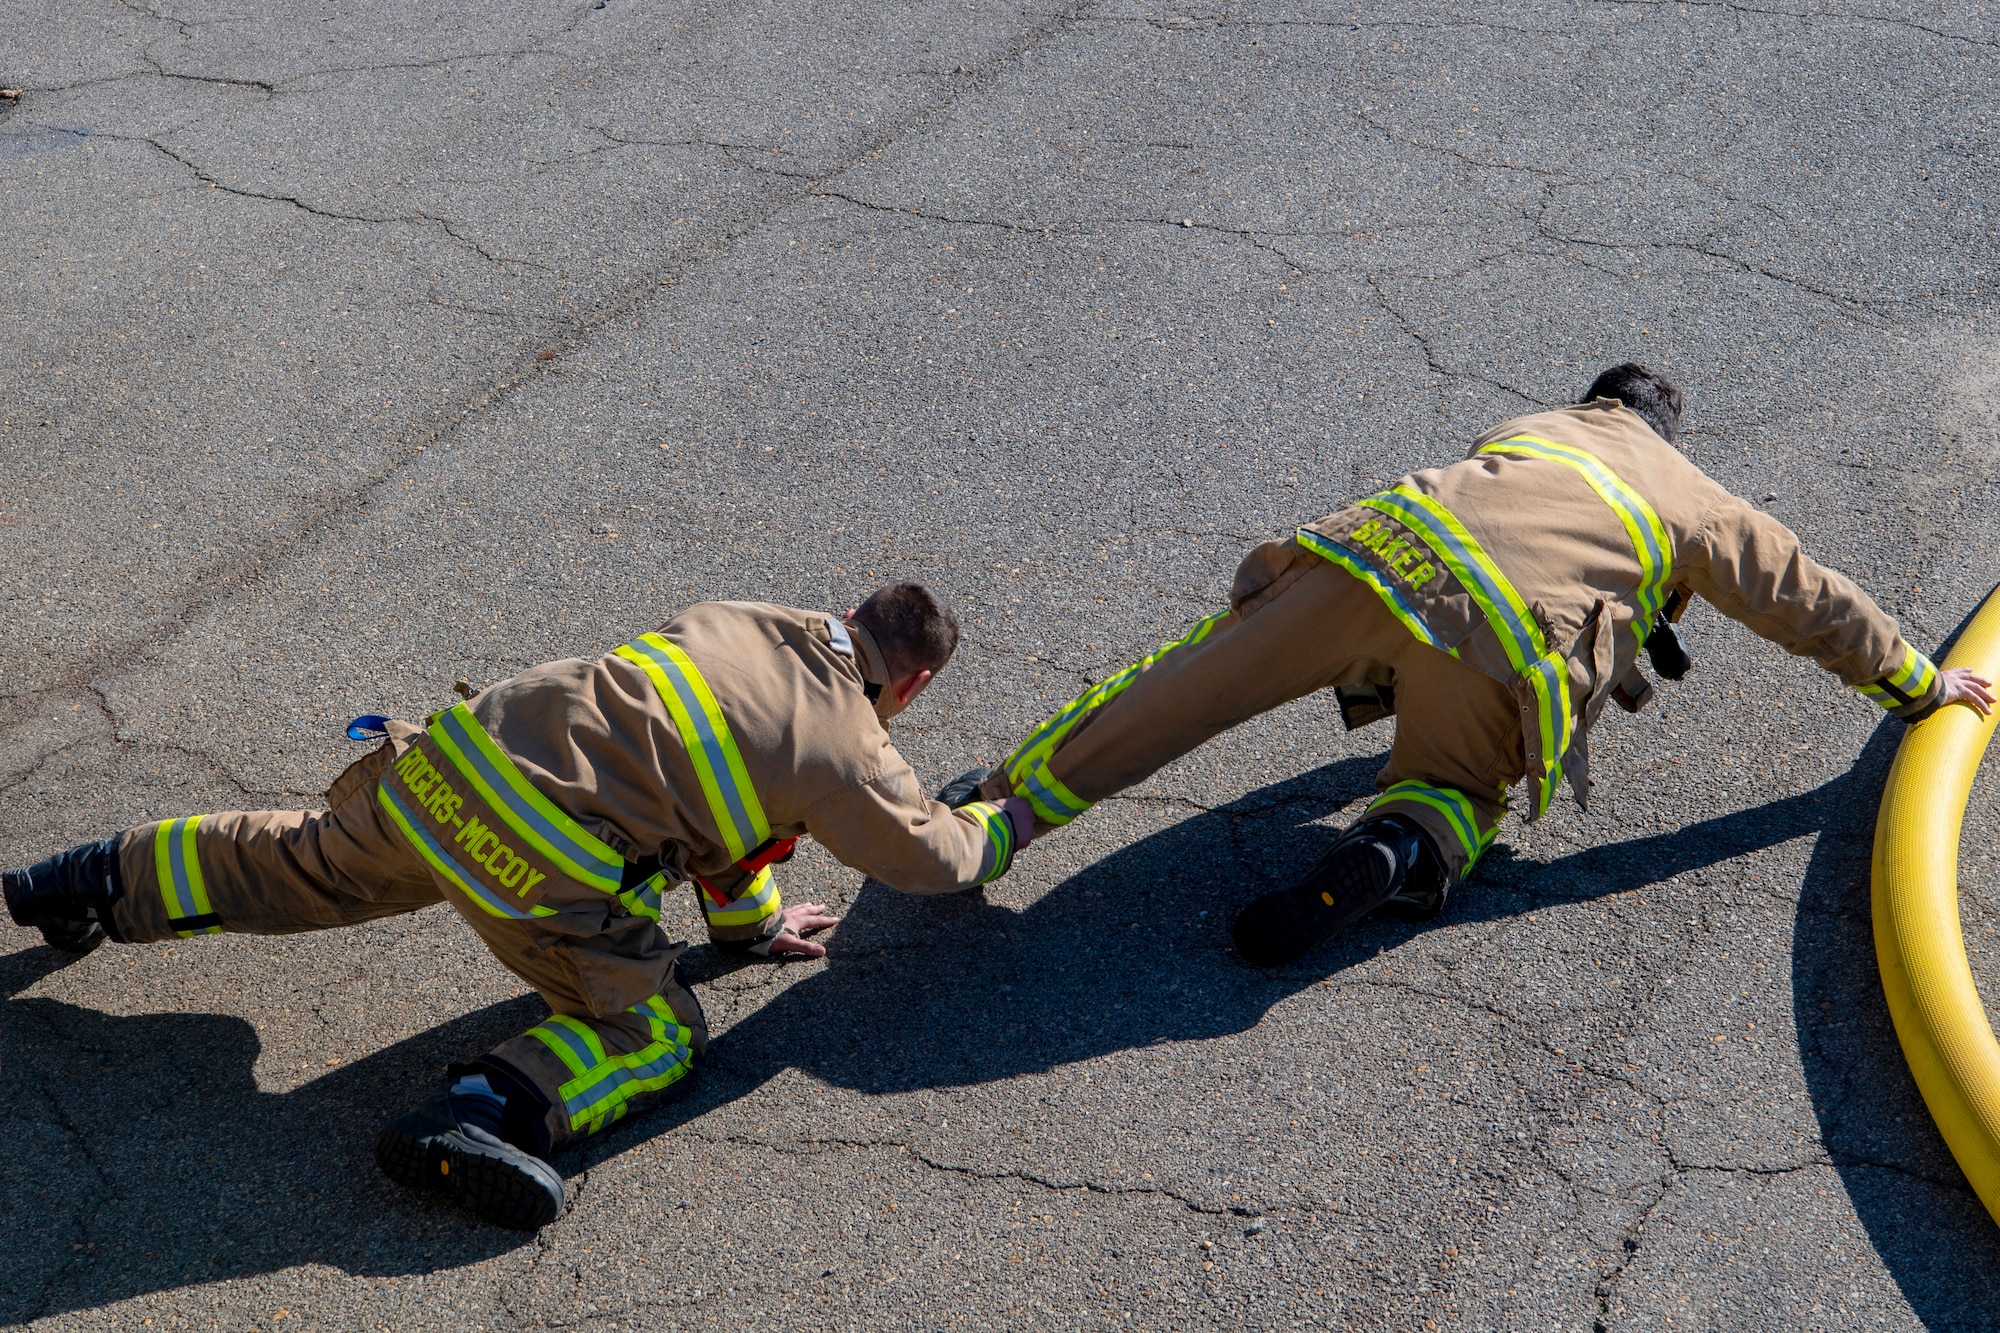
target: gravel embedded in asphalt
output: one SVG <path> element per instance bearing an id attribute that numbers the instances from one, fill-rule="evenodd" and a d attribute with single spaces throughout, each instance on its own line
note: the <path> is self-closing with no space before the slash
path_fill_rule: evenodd
<path id="1" fill-rule="evenodd" d="M 958 607 L 966 647 L 895 735 L 929 783 L 995 759 L 1048 711 L 1221 604 L 1241 553 L 1636 357 L 1686 389 L 1691 457 L 1780 517 L 1938 649 L 1995 582 L 1994 18 L 1974 6 L 1789 14 L 1699 3 L 1183 7 L 918 1 L 885 8 L 566 3 L 315 7 L 1 1 L 0 272 L 0 859 L 12 865 L 152 817 L 311 802 L 359 751 L 338 733 L 359 712 L 416 716 L 533 661 L 601 652 L 695 599 L 753 597 L 839 611 L 891 576 L 925 577 Z M 1170 1328 L 1545 1329 L 1982 1327 L 2000 1238 L 1932 1128 L 1896 1048 L 1874 971 L 1866 884 L 1875 805 L 1900 724 L 1703 607 L 1685 623 L 1694 672 L 1593 736 L 1594 807 L 1506 827 L 1477 880 L 1431 925 L 1371 923 L 1286 970 L 1248 972 L 1226 950 L 1235 908 L 1308 864 L 1367 798 L 1387 732 L 1342 733 L 1330 698 L 1255 720 L 1026 852 L 1011 875 L 972 899 L 906 900 L 808 850 L 785 868 L 785 893 L 840 905 L 824 963 L 739 966 L 697 946 L 687 964 L 720 1039 L 694 1096 L 569 1156 L 570 1211 L 532 1241 L 388 1186 L 367 1156 L 377 1125 L 434 1091 L 443 1069 L 543 1012 L 444 909 L 337 933 L 107 948 L 63 969 L 29 932 L 1 926 L 0 1321 L 38 1328 Z M 2000 818 L 1987 782 L 1968 811 L 1961 893 L 1975 974 L 1995 985 Z M 681 896 L 667 924 L 699 939 L 699 912 Z"/>

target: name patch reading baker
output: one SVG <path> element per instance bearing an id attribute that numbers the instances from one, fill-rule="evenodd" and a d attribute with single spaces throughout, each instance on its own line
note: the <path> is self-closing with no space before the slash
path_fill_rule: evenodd
<path id="1" fill-rule="evenodd" d="M 1404 582 L 1414 591 L 1420 590 L 1437 575 L 1438 571 L 1428 558 L 1429 551 L 1385 519 L 1369 519 L 1353 531 L 1348 540 L 1376 555 L 1387 569 Z"/>

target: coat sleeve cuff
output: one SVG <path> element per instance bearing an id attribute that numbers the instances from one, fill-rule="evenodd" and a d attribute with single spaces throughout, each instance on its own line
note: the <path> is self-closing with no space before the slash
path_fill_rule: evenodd
<path id="1" fill-rule="evenodd" d="M 1941 679 L 1934 663 L 1910 646 L 1904 643 L 1902 661 L 1895 670 L 1869 681 L 1853 686 L 1858 692 L 1893 715 L 1906 721 L 1918 721 L 1935 711 L 1942 693 Z"/>
<path id="2" fill-rule="evenodd" d="M 717 943 L 748 947 L 767 942 L 782 928 L 782 899 L 771 868 L 766 865 L 737 889 L 734 898 L 725 897 L 723 891 L 699 876 L 696 881 L 711 940 Z"/>
<path id="3" fill-rule="evenodd" d="M 1001 877 L 1010 867 L 1015 848 L 1015 834 L 1012 822 L 1000 805 L 985 801 L 975 801 L 957 810 L 956 814 L 971 821 L 983 834 L 985 843 L 976 884 L 983 884 Z"/>

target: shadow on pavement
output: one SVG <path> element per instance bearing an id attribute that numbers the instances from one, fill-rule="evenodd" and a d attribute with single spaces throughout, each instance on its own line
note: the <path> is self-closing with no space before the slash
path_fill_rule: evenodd
<path id="1" fill-rule="evenodd" d="M 870 880 L 849 910 L 826 970 L 789 988 L 729 1030 L 710 1052 L 711 1095 L 730 1095 L 791 1066 L 842 1087 L 873 1094 L 985 1083 L 1160 1042 L 1213 1038 L 1253 1028 L 1275 1002 L 1402 939 L 1418 927 L 1398 922 L 1371 923 L 1293 967 L 1274 972 L 1246 970 L 1230 953 L 1229 924 L 1237 907 L 1302 870 L 1332 842 L 1337 830 L 1314 821 L 1371 793 L 1380 757 L 1342 760 L 1177 823 L 1093 863 L 1022 911 L 990 903 L 979 893 L 947 898 L 912 898 Z M 707 950 L 692 950 L 689 975 L 699 981 Z"/>
<path id="2" fill-rule="evenodd" d="M 281 1096 L 259 1092 L 251 1075 L 259 1040 L 243 1020 L 203 1014 L 114 1018 L 41 999 L 8 1001 L 5 1087 L 17 1141 L 0 1173 L 6 1282 L 0 1289 L 0 1321 L 94 1306 L 148 1291 L 313 1262 L 367 1275 L 424 1272 L 464 1265 L 528 1242 L 386 1184 L 373 1169 L 368 1142 L 384 1117 L 431 1090 L 442 1067 L 534 1022 L 544 1011 L 530 996 L 466 1015 Z M 718 1040 L 689 1099 L 607 1134 L 560 1163 L 573 1173 L 749 1092 L 788 1067 L 869 1095 L 986 1083 L 1152 1043 L 1211 1038 L 1251 1029 L 1276 1002 L 1425 928 L 1402 922 L 1370 922 L 1288 970 L 1256 973 L 1233 962 L 1226 931 L 1235 908 L 1311 863 L 1335 833 L 1318 819 L 1368 794 L 1379 759 L 1344 759 L 1165 828 L 1076 874 L 1021 913 L 970 896 L 918 900 L 870 882 L 847 914 L 825 970 L 786 989 Z M 1868 915 L 1868 864 L 1875 804 L 1901 725 L 1881 729 L 1849 772 L 1813 791 L 1664 834 L 1587 850 L 1541 866 L 1496 853 L 1442 920 L 1473 921 L 1618 892 L 1804 836 L 1817 835 L 1794 930 L 1794 992 L 1805 1077 L 1823 1135 L 1864 1226 L 1913 1307 L 1933 1327 L 1980 1321 L 1982 1296 L 2000 1277 L 2000 1239 L 1939 1139 L 1904 1067 L 1876 978 Z M 12 995 L 47 973 L 56 955 L 39 948 L 0 961 L 0 984 Z M 708 981 L 735 966 L 702 947 L 685 954 L 686 980 Z"/>
<path id="3" fill-rule="evenodd" d="M 1479 888 L 1446 919 L 1462 920 L 1509 913 L 1552 900 L 1580 900 L 1659 881 L 1803 837 L 1815 837 L 1795 914 L 1792 958 L 1793 1008 L 1805 1083 L 1828 1155 L 1871 1242 L 1918 1317 L 1932 1330 L 1993 1327 L 1990 1293 L 2000 1286 L 2000 1233 L 1950 1155 L 1909 1073 L 1883 996 L 1873 941 L 1870 895 L 1875 818 L 1889 766 L 1905 726 L 1886 719 L 1847 772 L 1811 791 L 1658 835 L 1596 847 L 1539 866 L 1505 859 L 1481 867 Z"/>
<path id="4" fill-rule="evenodd" d="M 1239 966 L 1228 951 L 1227 924 L 1240 904 L 1304 868 L 1334 836 L 1327 826 L 1301 827 L 1370 792 L 1376 759 L 1342 761 L 1171 826 L 1090 866 L 1019 914 L 974 899 L 918 901 L 871 883 L 850 912 L 836 966 L 789 989 L 717 1042 L 704 1099 L 737 1096 L 788 1066 L 869 1094 L 987 1082 L 1156 1042 L 1211 1038 L 1250 1029 L 1277 1001 L 1406 939 L 1424 926 L 1372 921 L 1287 970 L 1261 974 Z M 1793 930 L 1793 993 L 1804 1078 L 1824 1142 L 1866 1232 L 1915 1312 L 1932 1328 L 1990 1326 L 1989 1293 L 2000 1285 L 2000 1235 L 1948 1153 L 1908 1073 L 1885 1005 L 1876 968 L 1869 902 L 1874 815 L 1903 724 L 1886 720 L 1847 772 L 1811 791 L 1657 835 L 1596 847 L 1543 864 L 1518 860 L 1499 846 L 1439 921 L 1478 921 L 1629 890 L 1804 837 L 1815 837 Z M 589 1149 L 605 1156 L 657 1130 L 642 1122 Z M 854 948 L 872 934 L 880 949 Z"/>
<path id="5" fill-rule="evenodd" d="M 1885 721 L 1848 774 L 1822 788 L 1824 813 L 1802 821 L 1800 832 L 1820 833 L 1802 887 L 1794 934 L 1793 969 L 1794 1014 L 1804 1071 L 1823 1140 L 1870 1240 L 1919 1318 L 1932 1330 L 1994 1327 L 1992 1292 L 2000 1288 L 2000 1233 L 1950 1154 L 1907 1068 L 1882 991 L 1873 940 L 1871 909 L 1871 864 L 1876 810 L 1903 725 Z"/>
<path id="6" fill-rule="evenodd" d="M 392 1275 L 457 1267 L 531 1242 L 529 1237 L 471 1224 L 459 1209 L 395 1189 L 373 1168 L 372 1134 L 388 1116 L 437 1086 L 443 1065 L 536 1021 L 545 1008 L 532 996 L 469 1014 L 280 1095 L 259 1091 L 253 1073 L 261 1042 L 251 1024 L 230 1015 L 168 1014 L 116 1017 L 41 998 L 0 1001 L 5 1050 L 0 1083 L 7 1143 L 0 1155 L 0 1326 L 152 1292 L 322 1262 L 355 1274 Z M 0 959 L 0 994 L 15 995 L 66 961 L 52 950 L 38 947 Z"/>
<path id="7" fill-rule="evenodd" d="M 313 1263 L 374 1276 L 452 1269 L 531 1242 L 527 1237 L 477 1225 L 458 1208 L 389 1186 L 374 1167 L 369 1146 L 379 1125 L 436 1088 L 443 1068 L 535 1023 L 547 1010 L 531 995 L 468 1014 L 280 1095 L 260 1091 L 253 1072 L 261 1041 L 242 1018 L 198 1013 L 115 1017 L 40 997 L 0 1000 L 6 1047 L 0 1078 L 11 1142 L 0 1156 L 0 1324 L 108 1304 L 140 1294 Z M 717 1042 L 690 1097 L 561 1159 L 570 1174 L 747 1093 L 789 1065 L 868 1093 L 986 1082 L 1151 1042 L 1215 1036 L 1253 1027 L 1273 1002 L 1411 932 L 1407 924 L 1374 925 L 1284 975 L 1248 972 L 1226 954 L 1230 907 L 1308 863 L 1334 835 L 1329 827 L 1298 828 L 1368 793 L 1380 759 L 1340 761 L 1169 828 L 1083 872 L 1019 915 L 974 897 L 919 900 L 870 883 L 834 941 L 830 967 L 784 991 Z M 17 996 L 64 961 L 38 947 L 0 959 L 0 995 Z M 684 955 L 685 979 L 697 984 L 740 966 L 701 946 Z"/>

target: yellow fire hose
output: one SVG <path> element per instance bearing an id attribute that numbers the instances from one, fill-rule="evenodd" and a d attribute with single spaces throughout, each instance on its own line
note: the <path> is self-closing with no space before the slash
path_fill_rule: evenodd
<path id="1" fill-rule="evenodd" d="M 2000 1043 L 1986 1017 L 1966 956 L 1959 914 L 1957 871 L 1961 825 L 1974 779 L 2000 714 L 1982 718 L 1966 706 L 1951 706 L 1909 729 L 1894 759 L 1880 808 L 1874 849 L 1872 911 L 1878 962 L 1890 1012 L 1910 1069 L 1946 1143 L 1990 1214 L 2000 1222 Z M 2000 679 L 2000 591 L 1984 603 L 1946 663 L 1971 668 L 1981 676 Z"/>

